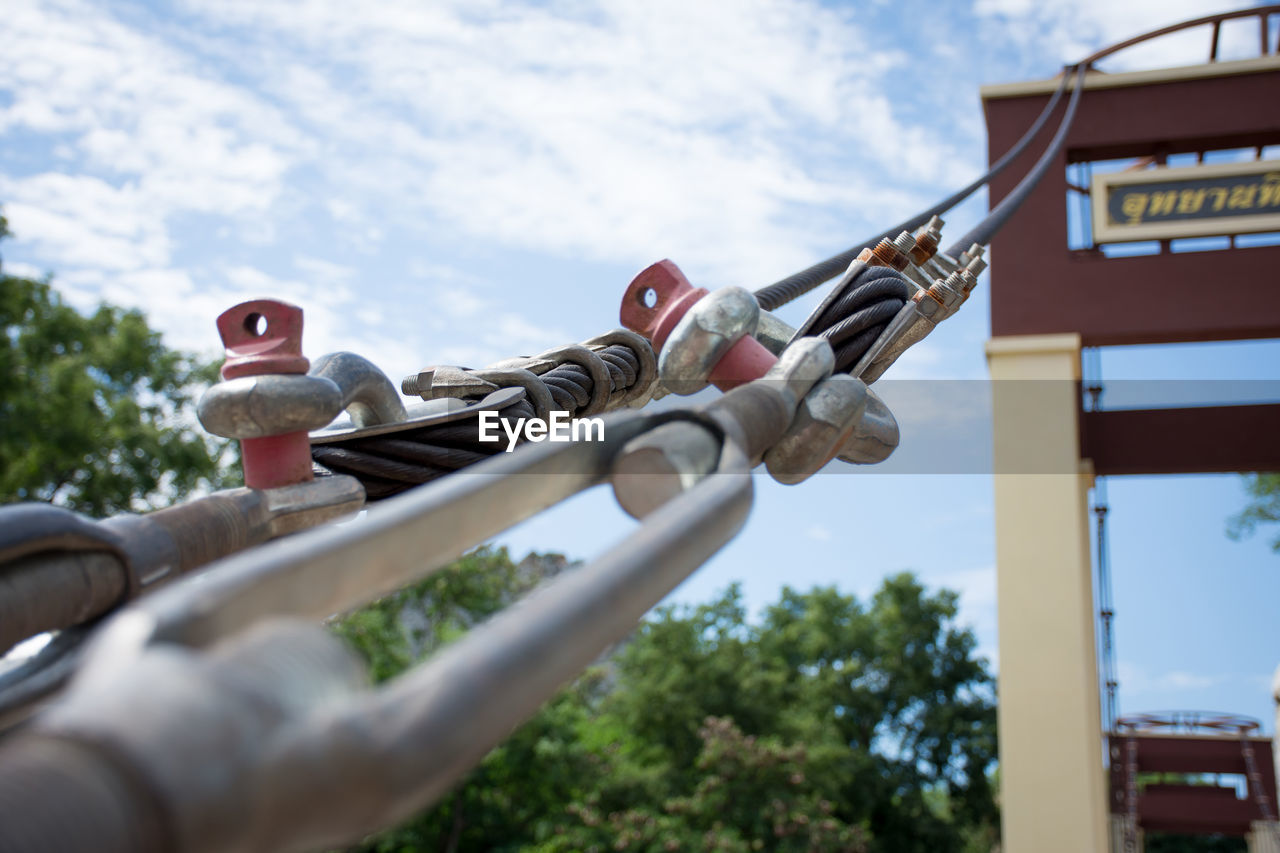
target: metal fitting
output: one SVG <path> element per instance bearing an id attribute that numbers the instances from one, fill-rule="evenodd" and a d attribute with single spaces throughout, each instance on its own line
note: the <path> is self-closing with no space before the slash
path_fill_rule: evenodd
<path id="1" fill-rule="evenodd" d="M 221 369 L 221 377 L 227 380 L 245 376 L 269 374 L 299 374 L 307 372 L 309 362 L 300 352 L 304 312 L 296 306 L 277 300 L 254 300 L 235 305 L 217 318 L 216 325 L 225 348 L 227 358 Z"/>
<path id="2" fill-rule="evenodd" d="M 759 309 L 752 294 L 740 288 L 727 288 L 725 296 L 717 297 L 698 311 L 702 319 L 696 322 L 687 315 L 707 299 L 707 290 L 693 287 L 674 263 L 665 259 L 645 269 L 632 281 L 623 297 L 620 318 L 624 326 L 648 338 L 659 352 L 659 373 L 665 388 L 668 375 L 681 387 L 668 389 L 676 393 L 691 394 L 704 387 L 707 381 L 724 391 L 729 391 L 763 375 L 776 360 L 775 356 L 751 335 L 758 323 Z M 709 357 L 713 350 L 721 351 L 718 358 Z M 680 328 L 681 341 L 672 341 Z M 719 339 L 732 338 L 727 346 Z M 664 369 L 664 358 L 670 365 Z"/>
<path id="3" fill-rule="evenodd" d="M 217 327 L 225 348 L 227 358 L 221 369 L 222 379 L 231 381 L 260 376 L 305 374 L 309 363 L 300 350 L 304 313 L 297 306 L 274 300 L 255 300 L 236 305 L 218 317 Z M 251 435 L 241 438 L 242 459 L 246 485 L 255 488 L 272 488 L 308 480 L 313 477 L 307 429 L 324 425 L 313 421 L 319 411 L 308 403 L 305 419 L 311 426 L 273 430 L 271 434 Z M 252 415 L 245 411 L 231 412 L 227 406 L 215 403 L 209 410 L 213 419 L 236 423 L 253 432 L 254 427 L 248 425 L 264 419 L 268 424 L 291 420 L 288 413 Z M 291 395 L 305 387 L 314 393 L 326 394 L 316 383 L 326 380 L 311 380 L 312 384 L 285 381 L 280 387 L 289 388 Z"/>
<path id="4" fill-rule="evenodd" d="M 626 512 L 636 519 L 642 519 L 674 497 L 690 489 L 717 467 L 722 441 L 711 429 L 688 420 L 681 420 L 663 424 L 633 439 L 624 446 L 612 468 L 611 482 L 615 497 Z"/>
<path id="5" fill-rule="evenodd" d="M 271 803 L 284 782 L 262 755 L 304 730 L 307 722 L 350 701 L 369 682 L 364 666 L 343 642 L 319 626 L 296 620 L 275 619 L 202 652 L 171 644 L 154 644 L 106 678 L 89 669 L 74 680 L 63 700 L 40 717 L 35 727 L 41 737 L 53 737 L 99 760 L 100 772 L 127 766 L 132 782 L 148 792 L 149 797 L 121 798 L 134 809 L 119 816 L 125 823 L 153 821 L 168 829 L 166 848 L 201 853 L 225 850 L 270 849 L 259 839 L 264 803 Z M 47 825 L 43 828 L 53 842 L 57 831 Z M 121 783 L 112 773 L 103 783 Z"/>
<path id="6" fill-rule="evenodd" d="M 472 371 L 460 367 L 450 366 L 430 366 L 422 368 L 418 373 L 402 378 L 401 389 L 405 395 L 416 395 L 425 401 L 447 397 L 462 398 L 482 396 L 498 389 L 494 383 L 478 379 Z"/>
<path id="7" fill-rule="evenodd" d="M 981 244 L 973 243 L 968 249 L 963 252 L 957 260 L 959 266 L 966 267 L 970 265 L 973 261 L 983 257 L 986 248 Z"/>
<path id="8" fill-rule="evenodd" d="M 907 251 L 912 262 L 902 272 L 915 284 L 922 289 L 928 289 L 935 278 L 930 274 L 929 263 L 937 252 L 941 236 L 941 228 L 945 223 L 939 216 L 935 215 L 915 233 L 913 245 Z"/>
<path id="9" fill-rule="evenodd" d="M 402 421 L 407 417 L 405 407 L 389 378 L 366 358 L 350 352 L 337 352 L 322 356 L 314 362 L 308 372 L 310 376 L 325 379 L 334 383 L 341 392 L 341 409 L 348 412 L 354 425 L 358 427 L 366 427 Z"/>
<path id="10" fill-rule="evenodd" d="M 659 357 L 659 376 L 663 385 L 676 394 L 690 395 L 707 386 L 711 375 L 731 348 L 755 331 L 759 316 L 759 307 L 751 293 L 743 288 L 727 287 L 709 294 L 693 305 L 673 329 Z M 747 375 L 743 382 L 757 377 Z"/>
<path id="11" fill-rule="evenodd" d="M 773 313 L 761 310 L 754 337 L 759 342 L 770 352 L 777 356 L 781 356 L 796 331 Z"/>
<path id="12" fill-rule="evenodd" d="M 953 273 L 962 266 L 955 259 L 943 252 L 937 252 L 922 265 L 922 269 L 935 278 L 939 279 L 944 278 Z"/>
<path id="13" fill-rule="evenodd" d="M 585 346 L 575 344 L 559 347 L 545 352 L 534 358 L 550 361 L 551 366 L 547 370 L 562 363 L 577 364 L 585 369 L 592 382 L 591 396 L 586 406 L 578 412 L 579 416 L 593 415 L 606 410 L 612 393 L 612 381 L 607 365 L 598 355 Z"/>
<path id="14" fill-rule="evenodd" d="M 815 385 L 831 375 L 835 365 L 834 353 L 828 341 L 822 338 L 805 337 L 797 340 L 783 351 L 778 361 L 761 379 L 776 387 L 785 395 L 793 412 Z"/>
<path id="15" fill-rule="evenodd" d="M 929 295 L 942 306 L 942 311 L 933 317 L 935 324 L 952 315 L 967 298 L 967 292 L 963 271 L 959 271 L 932 283 L 928 290 Z"/>
<path id="16" fill-rule="evenodd" d="M 904 231 L 891 241 L 883 238 L 874 248 L 862 250 L 857 259 L 862 260 L 871 265 L 877 265 L 889 267 L 898 271 L 903 271 L 911 263 L 910 250 L 915 246 L 915 240 L 909 233 Z"/>
<path id="17" fill-rule="evenodd" d="M 893 318 L 877 340 L 849 373 L 869 384 L 879 379 L 903 352 L 929 335 L 940 321 L 947 316 L 946 300 L 949 293 L 936 282 L 928 290 L 917 292 L 913 297 Z"/>
<path id="18" fill-rule="evenodd" d="M 329 379 L 306 375 L 246 375 L 210 387 L 198 402 L 197 415 L 203 427 L 212 434 L 234 439 L 251 439 L 298 431 L 310 431 L 328 425 L 342 410 L 342 391 Z"/>
<path id="19" fill-rule="evenodd" d="M 903 276 L 915 286 L 919 290 L 925 290 L 929 288 L 933 282 L 933 280 L 928 273 L 913 263 L 905 268 L 902 272 Z"/>
<path id="20" fill-rule="evenodd" d="M 859 464 L 876 464 L 888 458 L 900 443 L 900 433 L 898 425 L 891 411 L 871 388 L 866 388 L 866 405 L 861 417 L 856 420 L 852 433 L 845 441 L 839 452 L 839 458 L 843 461 Z"/>
<path id="21" fill-rule="evenodd" d="M 407 393 L 416 393 L 425 400 L 445 398 L 467 398 L 485 396 L 501 388 L 516 387 L 524 389 L 526 398 L 533 407 L 538 418 L 546 419 L 555 407 L 554 398 L 538 375 L 527 369 L 515 367 L 491 367 L 479 370 L 472 370 L 451 366 L 426 367 L 415 376 L 406 377 L 402 382 L 402 388 Z"/>
<path id="22" fill-rule="evenodd" d="M 616 391 L 616 399 L 610 399 L 610 407 L 630 405 L 640 406 L 647 402 L 657 383 L 657 356 L 648 340 L 631 330 L 619 328 L 585 341 L 584 345 L 596 351 L 617 345 L 626 346 L 636 354 L 639 364 L 636 380 L 630 388 Z"/>
<path id="23" fill-rule="evenodd" d="M 922 265 L 936 254 L 941 236 L 941 229 L 945 223 L 939 216 L 935 215 L 915 234 L 915 243 L 909 253 L 913 263 L 917 266 Z"/>
<path id="24" fill-rule="evenodd" d="M 853 432 L 867 405 L 868 391 L 864 383 L 848 375 L 840 374 L 828 378 L 817 384 L 801 401 L 793 421 L 783 436 L 763 457 L 771 477 L 780 483 L 791 484 L 802 482 L 827 464 L 843 446 Z"/>
<path id="25" fill-rule="evenodd" d="M 968 264 L 963 268 L 962 272 L 972 277 L 976 286 L 976 278 L 987 268 L 988 264 L 984 258 L 977 257 L 970 260 Z"/>
<path id="26" fill-rule="evenodd" d="M 555 402 L 546 385 L 531 371 L 519 369 L 501 369 L 488 368 L 471 372 L 474 377 L 492 385 L 495 389 L 499 387 L 521 387 L 525 392 L 526 398 L 534 408 L 536 417 L 546 420 L 555 408 Z"/>
<path id="27" fill-rule="evenodd" d="M 910 258 L 911 253 L 915 250 L 917 242 L 915 237 L 909 232 L 904 230 L 897 235 L 892 241 L 895 247 L 901 252 Z"/>
<path id="28" fill-rule="evenodd" d="M 64 629 L 93 620 L 130 599 L 215 560 L 286 534 L 359 512 L 366 496 L 358 480 L 347 476 L 333 476 L 264 491 L 246 488 L 221 491 L 145 515 L 123 514 L 96 522 L 65 509 L 41 504 L 21 504 L 0 509 L 0 570 L 6 582 L 0 586 L 0 653 L 17 642 L 44 631 Z"/>

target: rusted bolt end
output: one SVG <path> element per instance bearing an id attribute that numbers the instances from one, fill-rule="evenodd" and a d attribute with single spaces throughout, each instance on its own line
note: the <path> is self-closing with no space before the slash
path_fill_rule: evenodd
<path id="1" fill-rule="evenodd" d="M 925 231 L 915 237 L 915 245 L 910 252 L 910 256 L 913 263 L 921 265 L 934 256 L 939 244 L 938 236 L 931 232 Z"/>
<path id="2" fill-rule="evenodd" d="M 945 306 L 946 302 L 945 290 L 941 284 L 936 282 L 924 291 L 918 291 L 913 298 L 918 302 L 925 296 L 930 297 L 941 306 Z"/>
<path id="3" fill-rule="evenodd" d="M 888 267 L 898 271 L 904 270 L 911 260 L 910 256 L 906 254 L 889 240 L 883 238 L 871 251 L 871 256 L 868 260 L 869 264 Z"/>
<path id="4" fill-rule="evenodd" d="M 631 283 L 625 292 L 620 310 L 620 322 L 626 328 L 638 333 L 652 342 L 655 351 L 660 351 L 668 336 L 690 307 L 709 292 L 704 288 L 694 288 L 673 261 L 662 260 L 643 270 Z"/>
<path id="5" fill-rule="evenodd" d="M 226 360 L 220 371 L 223 379 L 269 374 L 305 374 L 310 364 L 301 351 L 303 320 L 302 308 L 276 300 L 255 300 L 236 305 L 217 318 L 217 327 L 226 351 Z"/>

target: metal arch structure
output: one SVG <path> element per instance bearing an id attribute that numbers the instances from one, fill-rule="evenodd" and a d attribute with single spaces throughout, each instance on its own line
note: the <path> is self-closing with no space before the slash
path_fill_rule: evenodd
<path id="1" fill-rule="evenodd" d="M 1257 754 L 1271 755 L 1272 739 L 1259 735 L 1259 721 L 1237 715 L 1196 712 L 1130 714 L 1119 719 L 1110 749 L 1111 813 L 1126 822 L 1126 845 L 1136 846 L 1136 830 L 1188 834 L 1248 835 L 1258 822 L 1273 823 L 1276 818 L 1276 775 L 1272 762 L 1257 760 Z M 1144 772 L 1199 776 L 1227 774 L 1243 778 L 1245 796 L 1239 797 L 1235 785 L 1225 786 L 1204 780 L 1197 785 L 1162 781 L 1139 787 L 1137 775 Z"/>
<path id="2" fill-rule="evenodd" d="M 1260 159 L 1264 148 L 1280 142 L 1280 45 L 1269 37 L 1280 4 L 1193 19 L 1125 40 L 1088 56 L 1078 112 L 1054 166 L 992 243 L 990 373 L 995 382 L 997 472 L 1011 470 L 1029 430 L 1045 438 L 1039 450 L 1075 475 L 996 477 L 997 578 L 999 606 L 1003 844 L 1010 851 L 1135 850 L 1117 803 L 1137 805 L 1125 764 L 1177 761 L 1177 750 L 1225 749 L 1236 773 L 1256 751 L 1260 789 L 1275 801 L 1269 739 L 1173 735 L 1166 730 L 1117 733 L 1110 741 L 1111 781 L 1104 771 L 1089 538 L 1088 495 L 1097 475 L 1280 470 L 1280 403 L 1116 411 L 1081 405 L 1081 353 L 1087 347 L 1280 337 L 1280 302 L 1274 298 L 1275 270 L 1280 268 L 1280 245 L 1245 244 L 1235 232 L 1206 226 L 1204 234 L 1219 234 L 1220 251 L 1198 251 L 1169 239 L 1156 240 L 1145 254 L 1118 253 L 1085 239 L 1069 242 L 1069 209 L 1097 189 L 1068 178 L 1093 162 L 1134 158 L 1156 176 L 1171 156 L 1244 148 Z M 982 90 L 992 160 L 1049 101 L 1059 80 L 991 85 Z M 1205 62 L 1181 68 L 1106 73 L 1095 66 L 1125 49 L 1193 27 L 1206 30 Z M 1270 851 L 1275 823 L 1257 803 L 1222 801 L 1233 833 L 1254 823 L 1250 849 Z M 1259 21 L 1258 56 L 1236 61 L 1219 61 L 1223 24 L 1250 19 Z M 1048 380 L 1063 386 L 1051 411 L 1024 412 L 1001 380 Z M 992 203 L 1014 191 L 1014 180 L 999 174 L 991 182 Z M 1232 435 L 1231 442 L 1205 442 L 1208 434 Z M 1152 788 L 1147 803 L 1160 808 L 1161 791 Z M 1013 173 L 1031 163 L 1025 153 Z"/>
<path id="3" fill-rule="evenodd" d="M 1151 157 L 1157 164 L 1174 154 L 1280 145 L 1280 111 L 1273 108 L 1280 88 L 1280 53 L 1267 49 L 1259 58 L 1165 70 L 1113 73 L 1089 72 L 1079 110 L 1052 178 L 1042 182 L 992 245 L 1000 257 L 1001 272 L 992 278 L 992 336 L 1079 333 L 1084 346 L 1097 346 L 1280 337 L 1280 303 L 1273 299 L 1266 272 L 1280 268 L 1280 246 L 1258 246 L 1218 252 L 1171 252 L 1166 244 L 1158 254 L 1109 259 L 1098 248 L 1067 250 L 1066 168 L 1069 164 L 1123 158 Z M 1057 81 L 983 87 L 990 156 L 997 156 L 1040 111 Z M 1222 21 L 1246 16 L 1241 12 L 1191 22 L 1133 39 L 1092 55 L 1095 62 L 1154 37 L 1194 26 L 1220 26 Z M 1002 173 L 991 180 L 992 199 L 1006 196 L 1016 182 Z M 1221 299 L 1214 282 L 1232 281 L 1232 300 Z M 1250 16 L 1280 15 L 1280 5 L 1248 10 Z"/>

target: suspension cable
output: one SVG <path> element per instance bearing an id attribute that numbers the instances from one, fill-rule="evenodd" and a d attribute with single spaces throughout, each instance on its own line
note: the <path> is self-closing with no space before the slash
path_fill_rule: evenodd
<path id="1" fill-rule="evenodd" d="M 891 239 L 903 230 L 914 230 L 934 216 L 950 210 L 998 175 L 1024 151 L 1039 133 L 1055 110 L 1067 86 L 1069 75 L 1064 71 L 1057 89 L 1041 113 L 1020 139 L 997 160 L 985 173 L 963 188 L 925 210 L 873 237 L 853 247 L 755 292 L 758 301 L 764 310 L 773 310 L 794 300 L 843 272 L 862 250 L 876 245 L 883 239 Z"/>
<path id="2" fill-rule="evenodd" d="M 1076 67 L 1072 93 L 1056 133 L 1050 144 L 1037 162 L 1008 195 L 1004 197 L 990 213 L 976 226 L 959 239 L 946 253 L 956 256 L 973 244 L 988 245 L 994 236 L 1012 216 L 1031 193 L 1060 153 L 1072 124 L 1082 91 L 1087 65 L 1082 64 Z"/>

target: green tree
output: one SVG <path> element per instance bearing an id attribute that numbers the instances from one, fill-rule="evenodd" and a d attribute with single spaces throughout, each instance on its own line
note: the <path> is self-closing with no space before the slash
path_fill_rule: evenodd
<path id="1" fill-rule="evenodd" d="M 836 806 L 830 816 L 845 826 L 866 828 L 870 851 L 960 851 L 997 824 L 990 774 L 996 755 L 993 687 L 982 661 L 975 657 L 972 632 L 955 628 L 956 595 L 947 591 L 930 596 L 910 574 L 887 578 L 868 608 L 830 587 L 803 593 L 787 588 L 758 626 L 747 622 L 736 588 L 710 604 L 686 611 L 666 610 L 644 626 L 618 659 L 619 687 L 606 699 L 600 720 L 634 757 L 633 766 L 615 769 L 602 796 L 605 810 L 620 811 L 632 800 L 692 792 L 703 777 L 699 731 L 708 717 L 731 719 L 747 736 L 770 737 L 804 748 L 809 775 L 821 783 L 815 794 Z"/>
<path id="2" fill-rule="evenodd" d="M 889 578 L 867 606 L 832 589 L 788 590 L 758 623 L 748 619 L 736 587 L 704 606 L 662 609 L 615 652 L 559 696 L 494 752 L 445 800 L 405 825 L 373 837 L 356 849 L 368 851 L 700 851 L 990 851 L 998 837 L 991 768 L 996 754 L 991 680 L 968 632 L 955 627 L 955 594 L 930 594 L 908 574 Z M 566 564 L 542 557 L 513 564 L 505 551 L 480 550 L 444 572 L 343 619 L 336 628 L 360 648 L 380 679 L 392 676 Z"/>
<path id="3" fill-rule="evenodd" d="M 0 502 L 49 501 L 97 516 L 157 507 L 196 488 L 220 486 L 224 476 L 220 460 L 227 443 L 204 436 L 184 415 L 199 387 L 216 380 L 216 368 L 165 346 L 158 333 L 150 329 L 142 313 L 103 304 L 86 317 L 64 302 L 50 282 L 9 275 L 0 267 L 0 441 Z M 0 215 L 0 238 L 8 234 L 7 224 Z"/>
<path id="4" fill-rule="evenodd" d="M 1253 534 L 1259 526 L 1264 526 L 1280 523 L 1280 473 L 1270 472 L 1245 474 L 1245 486 L 1250 498 L 1244 510 L 1230 519 L 1228 526 L 1228 536 L 1237 540 Z M 1272 549 L 1280 553 L 1280 534 L 1271 541 Z"/>
<path id="5" fill-rule="evenodd" d="M 1147 833 L 1144 838 L 1144 853 L 1245 853 L 1247 846 L 1244 838 L 1219 835 L 1197 836 L 1161 833 Z"/>
<path id="6" fill-rule="evenodd" d="M 659 851 L 681 850 L 738 853 L 767 849 L 781 853 L 862 853 L 868 848 L 864 827 L 848 825 L 836 815 L 836 805 L 823 796 L 823 783 L 811 773 L 805 746 L 784 743 L 777 737 L 746 736 L 729 718 L 708 717 L 698 731 L 701 747 L 694 763 L 695 782 L 689 794 L 670 796 L 657 805 L 640 798 L 629 809 L 605 810 L 598 797 L 588 796 L 586 803 L 573 803 L 567 811 L 577 820 L 573 825 L 557 827 L 555 836 L 532 848 L 537 853 L 569 853 L 614 850 Z"/>

